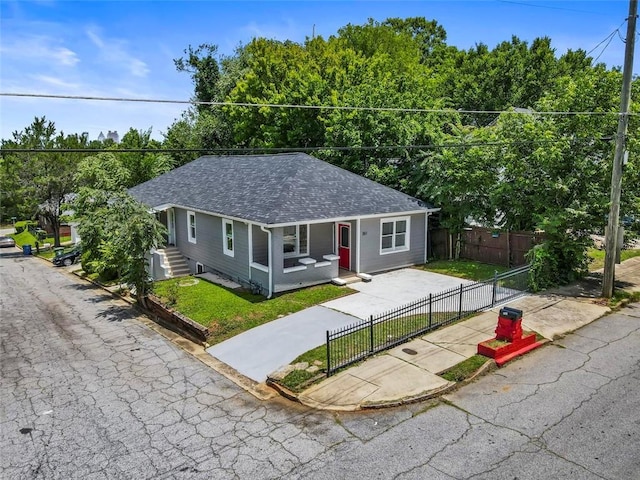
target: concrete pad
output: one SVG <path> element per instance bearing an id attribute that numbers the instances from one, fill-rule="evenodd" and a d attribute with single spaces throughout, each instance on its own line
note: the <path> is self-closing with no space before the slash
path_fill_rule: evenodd
<path id="1" fill-rule="evenodd" d="M 532 330 L 551 340 L 557 337 L 564 335 L 592 322 L 609 312 L 611 308 L 593 303 L 564 299 L 546 308 L 531 313 L 523 317 L 523 328 L 526 330 Z"/>
<path id="2" fill-rule="evenodd" d="M 358 293 L 324 303 L 323 306 L 356 316 L 362 319 L 368 319 L 370 315 L 374 315 L 382 313 L 426 297 L 431 293 L 434 294 L 470 281 L 462 279 L 411 268 L 407 268 L 384 273 L 372 275 L 372 281 L 351 284 L 349 288 L 358 289 Z"/>
<path id="3" fill-rule="evenodd" d="M 310 388 L 298 396 L 299 400 L 306 405 L 339 410 L 357 410 L 363 405 L 379 405 L 398 402 L 403 399 L 410 399 L 446 388 L 450 383 L 440 377 L 390 355 L 381 355 L 370 359 L 363 363 L 340 373 Z"/>
<path id="4" fill-rule="evenodd" d="M 533 295 L 520 298 L 505 305 L 523 310 L 523 318 L 525 318 L 528 314 L 548 307 L 557 303 L 565 298 L 560 296 L 552 295 L 553 296 L 545 295 Z M 502 306 L 491 309 L 497 314 Z"/>
<path id="5" fill-rule="evenodd" d="M 322 306 L 356 317 L 362 320 L 368 320 L 370 316 L 382 313 L 394 309 L 401 305 L 396 301 L 364 295 L 360 293 L 356 293 L 327 302 L 323 303 Z M 354 284 L 348 285 L 352 289 Z"/>
<path id="6" fill-rule="evenodd" d="M 316 408 L 342 410 L 357 410 L 362 400 L 370 395 L 378 389 L 378 386 L 350 375 L 352 370 L 342 372 L 315 385 L 306 390 L 298 396 L 298 400 L 304 404 Z"/>
<path id="7" fill-rule="evenodd" d="M 241 285 L 228 279 L 222 277 L 218 275 L 211 272 L 205 272 L 205 273 L 194 275 L 197 277 L 202 278 L 212 283 L 226 287 L 232 289 L 236 289 L 241 287 Z"/>
<path id="8" fill-rule="evenodd" d="M 492 336 L 495 334 L 495 330 L 497 326 L 498 316 L 497 312 L 490 311 L 488 312 L 481 313 L 469 319 L 462 321 L 457 324 L 468 328 Z"/>
<path id="9" fill-rule="evenodd" d="M 463 326 L 459 324 L 455 324 L 430 334 L 421 338 L 438 346 L 445 348 L 461 355 L 467 358 L 471 357 L 477 353 L 477 344 L 491 338 L 491 334 L 488 338 L 486 333 L 471 329 Z"/>
<path id="10" fill-rule="evenodd" d="M 450 368 L 465 360 L 467 357 L 441 347 L 421 339 L 417 339 L 388 351 L 388 354 L 397 358 L 434 374 L 437 374 Z M 405 349 L 412 349 L 418 353 L 414 355 L 402 351 Z"/>
<path id="11" fill-rule="evenodd" d="M 640 257 L 635 257 L 625 261 L 621 264 L 616 266 L 615 276 L 616 278 L 616 284 L 628 291 L 640 291 Z"/>
<path id="12" fill-rule="evenodd" d="M 386 355 L 377 358 L 378 362 L 371 362 L 380 366 L 380 371 L 374 377 L 379 379 L 380 387 L 362 400 L 361 405 L 383 405 L 419 397 L 430 393 L 440 391 L 452 383 L 436 375 L 395 358 Z"/>
<path id="13" fill-rule="evenodd" d="M 340 328 L 360 321 L 359 319 L 319 306 L 315 306 L 281 318 L 252 329 L 207 349 L 208 353 L 236 370 L 247 377 L 258 382 L 262 382 L 266 380 L 268 374 L 291 362 L 298 356 L 326 342 L 326 331 Z"/>

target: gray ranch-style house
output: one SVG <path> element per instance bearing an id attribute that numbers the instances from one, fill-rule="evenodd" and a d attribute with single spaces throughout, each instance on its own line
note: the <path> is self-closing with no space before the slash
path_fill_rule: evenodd
<path id="1" fill-rule="evenodd" d="M 270 155 L 228 156 L 204 156 L 129 190 L 132 195 L 155 211 L 168 230 L 167 248 L 151 252 L 150 274 L 156 281 L 181 274 L 213 272 L 257 290 L 269 297 L 275 293 L 333 281 L 343 276 L 377 272 L 426 262 L 429 215 L 439 210 L 417 199 L 303 153 Z M 182 270 L 175 263 L 183 265 Z"/>

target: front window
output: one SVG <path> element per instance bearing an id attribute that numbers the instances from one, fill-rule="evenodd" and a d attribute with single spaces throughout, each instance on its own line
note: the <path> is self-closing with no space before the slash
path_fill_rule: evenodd
<path id="1" fill-rule="evenodd" d="M 194 212 L 190 211 L 187 212 L 188 241 L 192 243 L 196 243 L 196 216 Z"/>
<path id="2" fill-rule="evenodd" d="M 233 221 L 231 220 L 224 219 L 222 223 L 223 229 L 223 248 L 224 254 L 234 257 L 234 236 Z"/>
<path id="3" fill-rule="evenodd" d="M 409 217 L 396 217 L 398 218 L 381 219 L 381 240 L 380 253 L 383 254 L 409 250 L 409 233 L 410 221 Z"/>
<path id="4" fill-rule="evenodd" d="M 299 225 L 284 227 L 283 230 L 283 252 L 285 257 L 291 257 L 308 255 L 308 245 L 309 241 L 308 236 L 308 225 Z"/>

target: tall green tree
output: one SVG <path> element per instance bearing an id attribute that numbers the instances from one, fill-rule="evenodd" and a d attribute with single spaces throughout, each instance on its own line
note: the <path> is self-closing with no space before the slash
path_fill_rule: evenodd
<path id="1" fill-rule="evenodd" d="M 122 152 L 118 154 L 122 165 L 128 172 L 128 176 L 127 187 L 131 187 L 152 179 L 172 169 L 174 165 L 173 159 L 161 150 L 161 143 L 151 138 L 151 128 L 145 131 L 132 128 L 123 136 L 118 148 L 120 150 L 138 150 L 140 151 Z"/>
<path id="2" fill-rule="evenodd" d="M 194 99 L 199 102 L 208 102 L 221 100 L 217 88 L 217 83 L 220 77 L 220 69 L 217 54 L 218 49 L 216 45 L 204 43 L 195 48 L 190 45 L 184 51 L 185 56 L 174 60 L 174 65 L 179 72 L 186 72 L 191 76 L 194 86 Z M 208 109 L 207 105 L 197 105 L 199 111 Z"/>
<path id="3" fill-rule="evenodd" d="M 79 187 L 73 205 L 83 247 L 82 262 L 86 271 L 95 271 L 106 278 L 118 278 L 135 288 L 139 302 L 144 306 L 144 297 L 149 288 L 148 255 L 151 249 L 163 244 L 167 230 L 146 207 L 135 200 L 127 193 L 126 188 L 130 181 L 131 173 L 115 153 L 101 153 L 94 157 L 87 157 L 79 166 L 76 178 Z"/>
<path id="4" fill-rule="evenodd" d="M 53 231 L 56 246 L 60 246 L 60 225 L 68 195 L 75 191 L 74 175 L 78 163 L 82 157 L 82 153 L 56 152 L 38 152 L 38 150 L 65 149 L 85 149 L 89 140 L 83 135 L 66 135 L 62 132 L 57 132 L 55 124 L 44 117 L 36 117 L 31 125 L 19 132 L 14 132 L 11 140 L 2 140 L 2 150 L 18 148 L 32 150 L 24 153 L 2 153 L 2 188 L 4 202 L 8 203 L 9 213 L 17 217 L 35 218 L 39 217 L 49 225 Z"/>

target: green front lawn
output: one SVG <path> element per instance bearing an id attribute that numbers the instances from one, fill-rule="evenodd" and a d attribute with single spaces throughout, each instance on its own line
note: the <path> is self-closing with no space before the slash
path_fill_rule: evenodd
<path id="1" fill-rule="evenodd" d="M 605 249 L 601 250 L 593 248 L 588 250 L 588 255 L 590 259 L 589 270 L 592 271 L 598 270 L 604 268 L 605 254 Z M 640 256 L 640 249 L 630 249 L 626 250 L 621 250 L 621 261 L 624 261 L 630 258 Z"/>
<path id="2" fill-rule="evenodd" d="M 232 290 L 209 282 L 203 279 L 195 279 L 191 277 L 182 277 L 155 283 L 154 292 L 165 304 L 174 304 L 172 308 L 201 324 L 210 328 L 212 332 L 211 343 L 218 343 L 245 331 L 284 316 L 323 302 L 353 293 L 352 289 L 330 285 L 321 285 L 282 294 L 268 300 L 264 296 L 255 294 L 242 290 Z M 194 279 L 199 281 L 194 284 Z"/>
<path id="3" fill-rule="evenodd" d="M 418 268 L 428 271 L 457 277 L 475 281 L 485 280 L 493 277 L 496 271 L 500 273 L 510 270 L 506 267 L 473 261 L 460 259 L 462 260 L 436 260 L 420 266 Z"/>
<path id="4" fill-rule="evenodd" d="M 35 244 L 37 240 L 27 229 L 18 234 L 13 234 L 9 235 L 15 240 L 17 246 L 30 245 L 33 247 L 33 251 L 35 252 Z M 54 240 L 53 236 L 49 236 L 40 241 L 39 240 L 40 247 L 46 243 L 54 244 Z M 60 237 L 61 243 L 70 242 L 72 237 L 67 236 L 65 237 Z"/>

